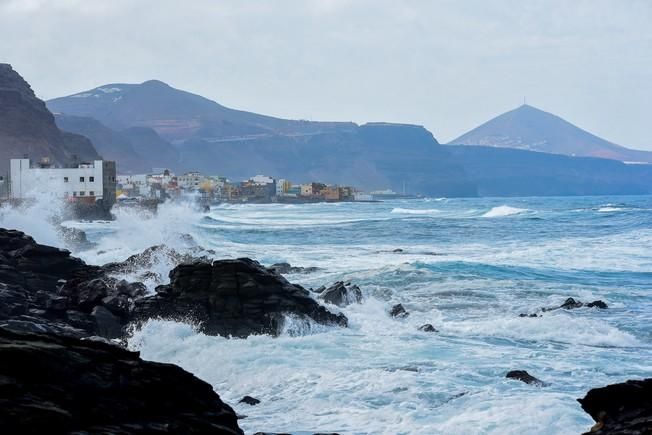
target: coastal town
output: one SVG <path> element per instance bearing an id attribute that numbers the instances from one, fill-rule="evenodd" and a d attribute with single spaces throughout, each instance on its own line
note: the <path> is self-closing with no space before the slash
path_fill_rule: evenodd
<path id="1" fill-rule="evenodd" d="M 123 206 L 156 204 L 168 201 L 193 201 L 203 207 L 224 203 L 301 203 L 324 202 L 371 202 L 405 196 L 388 189 L 365 193 L 352 186 L 333 185 L 315 181 L 300 183 L 294 183 L 289 180 L 265 175 L 256 175 L 242 181 L 233 181 L 224 176 L 203 174 L 199 172 L 186 172 L 178 175 L 166 168 L 155 168 L 148 174 L 117 175 L 115 162 L 100 160 L 61 167 L 52 164 L 49 159 L 44 158 L 37 162 L 24 158 L 11 160 L 8 177 L 0 179 L 0 196 L 5 200 L 23 201 L 38 197 L 59 198 L 70 202 L 89 205 L 100 204 L 108 211 L 115 204 Z"/>

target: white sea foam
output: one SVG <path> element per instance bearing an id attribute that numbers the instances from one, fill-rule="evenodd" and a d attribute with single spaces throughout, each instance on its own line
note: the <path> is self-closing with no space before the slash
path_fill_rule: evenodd
<path id="1" fill-rule="evenodd" d="M 403 208 L 397 207 L 399 208 L 393 208 L 391 212 L 392 213 L 402 214 L 423 215 L 433 215 L 441 213 L 441 210 L 433 209 L 413 209 Z"/>
<path id="2" fill-rule="evenodd" d="M 501 205 L 493 208 L 482 215 L 484 217 L 493 218 L 498 217 L 502 217 L 520 214 L 529 211 L 528 209 L 518 208 L 505 205 Z"/>

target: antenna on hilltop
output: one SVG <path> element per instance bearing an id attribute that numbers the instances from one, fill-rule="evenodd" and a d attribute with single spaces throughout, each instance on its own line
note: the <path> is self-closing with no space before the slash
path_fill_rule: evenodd
<path id="1" fill-rule="evenodd" d="M 527 105 L 527 100 L 525 95 L 523 98 L 523 105 Z"/>

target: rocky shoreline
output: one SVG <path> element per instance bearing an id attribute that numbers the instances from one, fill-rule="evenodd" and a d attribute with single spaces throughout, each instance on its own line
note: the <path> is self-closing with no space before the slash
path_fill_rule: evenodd
<path id="1" fill-rule="evenodd" d="M 219 398 L 211 386 L 176 366 L 143 361 L 137 353 L 124 349 L 129 327 L 156 318 L 189 321 L 205 334 L 242 338 L 258 334 L 277 335 L 282 331 L 284 319 L 289 315 L 317 324 L 346 327 L 349 320 L 336 308 L 363 301 L 363 294 L 359 287 L 349 282 L 337 282 L 330 286 L 308 290 L 285 279 L 280 273 L 310 273 L 310 269 L 295 268 L 285 263 L 266 268 L 252 259 L 218 260 L 179 254 L 162 246 L 153 247 L 122 262 L 98 266 L 88 265 L 65 250 L 39 244 L 21 231 L 0 229 L 0 433 L 199 433 L 242 434 L 235 412 Z M 582 407 L 596 422 L 592 434 L 634 433 L 652 433 L 652 379 L 593 389 L 580 402 Z M 116 278 L 117 273 L 149 268 L 155 253 L 161 251 L 174 260 L 169 284 L 157 286 L 154 294 L 150 294 L 144 284 Z M 507 377 L 541 387 L 548 385 L 524 371 L 508 372 Z M 410 314 L 400 303 L 388 309 L 388 318 L 399 322 Z M 430 323 L 418 328 L 423 332 L 438 333 Z M 242 402 L 255 405 L 259 400 L 248 396 Z M 568 302 L 559 308 L 574 308 L 582 304 Z"/>

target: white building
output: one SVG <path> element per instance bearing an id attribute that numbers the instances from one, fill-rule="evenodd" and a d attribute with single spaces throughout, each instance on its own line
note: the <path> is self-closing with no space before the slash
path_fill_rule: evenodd
<path id="1" fill-rule="evenodd" d="M 287 180 L 283 179 L 279 179 L 277 180 L 276 181 L 276 196 L 285 196 L 287 193 L 290 187 L 290 182 Z"/>
<path id="2" fill-rule="evenodd" d="M 273 184 L 275 180 L 271 177 L 262 175 L 257 175 L 255 176 L 250 178 L 249 181 L 254 184 L 257 185 L 264 185 Z"/>
<path id="3" fill-rule="evenodd" d="M 62 198 L 92 203 L 100 201 L 109 206 L 115 203 L 115 193 L 116 179 L 115 162 L 109 161 L 97 160 L 92 163 L 81 164 L 75 167 L 65 168 L 51 166 L 48 161 L 44 161 L 37 165 L 32 165 L 29 159 L 10 159 L 10 197 L 16 199 L 42 198 L 43 197 Z"/>
<path id="4" fill-rule="evenodd" d="M 177 183 L 180 188 L 187 190 L 199 190 L 202 185 L 206 180 L 205 176 L 198 172 L 189 172 L 184 174 L 177 177 Z"/>

